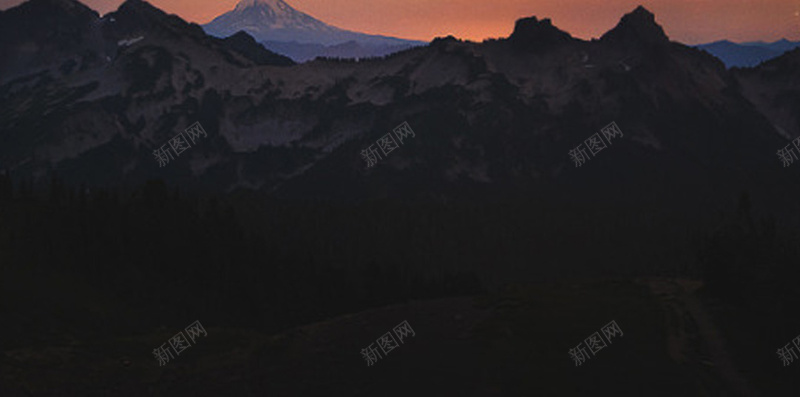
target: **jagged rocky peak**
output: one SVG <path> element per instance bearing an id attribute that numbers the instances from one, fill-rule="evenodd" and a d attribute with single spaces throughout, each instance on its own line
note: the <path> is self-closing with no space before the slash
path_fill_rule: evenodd
<path id="1" fill-rule="evenodd" d="M 143 35 L 150 31 L 169 32 L 170 37 L 177 37 L 176 35 L 199 38 L 206 35 L 199 25 L 188 23 L 176 15 L 168 14 L 144 0 L 126 0 L 116 11 L 107 15 L 108 18 L 113 18 L 116 22 L 110 24 L 105 27 L 120 39 L 132 35 Z"/>
<path id="2" fill-rule="evenodd" d="M 145 0 L 125 0 L 120 6 L 120 8 L 127 7 L 136 9 L 157 10 L 163 12 L 162 10 L 149 2 Z"/>
<path id="3" fill-rule="evenodd" d="M 168 14 L 159 8 L 144 0 L 127 0 L 119 6 L 118 10 L 110 15 L 114 15 L 118 19 L 122 18 L 124 19 L 128 18 L 139 23 L 143 26 L 149 26 L 154 24 L 180 21 L 179 25 L 190 25 L 178 16 L 173 14 Z"/>
<path id="4" fill-rule="evenodd" d="M 36 12 L 49 11 L 55 11 L 64 13 L 71 16 L 80 15 L 82 16 L 86 15 L 99 16 L 99 14 L 95 11 L 76 0 L 31 0 L 26 3 L 24 3 L 19 7 L 29 10 L 35 10 Z"/>
<path id="5" fill-rule="evenodd" d="M 65 9 L 88 8 L 77 0 L 30 0 L 30 3 L 36 5 L 47 5 L 59 7 Z"/>
<path id="6" fill-rule="evenodd" d="M 655 15 L 640 5 L 633 12 L 624 15 L 616 27 L 602 36 L 601 41 L 610 42 L 657 44 L 669 43 L 669 39 L 660 25 L 655 22 Z"/>
<path id="7" fill-rule="evenodd" d="M 129 13 L 134 13 L 138 14 L 145 13 L 154 13 L 167 15 L 163 11 L 143 0 L 127 0 L 121 4 L 116 12 Z"/>
<path id="8" fill-rule="evenodd" d="M 552 25 L 551 20 L 547 18 L 539 20 L 534 16 L 516 20 L 515 29 L 509 38 L 513 45 L 529 48 L 537 48 L 548 47 L 573 40 L 572 36 Z"/>

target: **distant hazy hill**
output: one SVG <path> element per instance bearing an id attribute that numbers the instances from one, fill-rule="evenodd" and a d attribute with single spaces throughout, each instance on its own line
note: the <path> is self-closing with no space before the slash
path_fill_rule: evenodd
<path id="1" fill-rule="evenodd" d="M 241 0 L 233 10 L 217 17 L 203 28 L 210 34 L 219 37 L 226 37 L 244 30 L 271 50 L 288 56 L 297 61 L 305 61 L 320 56 L 351 58 L 359 58 L 385 55 L 414 46 L 428 44 L 423 42 L 400 39 L 386 36 L 370 35 L 341 29 L 325 23 L 293 8 L 282 0 Z"/>
<path id="2" fill-rule="evenodd" d="M 727 67 L 750 67 L 755 66 L 765 61 L 779 56 L 785 52 L 800 47 L 800 42 L 793 42 L 783 39 L 772 43 L 758 42 L 734 43 L 726 40 L 695 46 L 707 51 L 720 59 L 725 63 Z"/>

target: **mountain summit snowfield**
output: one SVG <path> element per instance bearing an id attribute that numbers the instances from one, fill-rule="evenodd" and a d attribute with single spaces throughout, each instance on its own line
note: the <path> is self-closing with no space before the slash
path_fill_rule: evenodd
<path id="1" fill-rule="evenodd" d="M 282 0 L 242 0 L 236 5 L 235 9 L 216 18 L 206 26 L 205 30 L 214 35 L 227 37 L 241 30 L 251 34 L 258 40 L 281 40 L 303 42 L 322 42 L 319 40 L 326 40 L 325 44 L 336 44 L 336 42 L 327 35 L 338 33 L 342 30 L 324 23 L 304 13 L 297 11 Z"/>
<path id="2" fill-rule="evenodd" d="M 371 35 L 342 29 L 325 23 L 309 15 L 295 9 L 282 0 L 241 0 L 232 11 L 222 14 L 203 27 L 207 33 L 219 37 L 227 37 L 243 30 L 264 44 L 267 48 L 281 52 L 298 60 L 306 60 L 320 55 L 346 57 L 380 56 L 416 45 L 422 45 L 427 43 L 377 35 Z M 330 51 L 333 46 L 341 46 Z M 354 44 L 358 47 L 352 48 Z"/>

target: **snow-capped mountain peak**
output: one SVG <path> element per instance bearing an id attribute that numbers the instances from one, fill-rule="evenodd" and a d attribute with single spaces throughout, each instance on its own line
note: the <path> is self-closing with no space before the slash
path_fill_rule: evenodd
<path id="1" fill-rule="evenodd" d="M 274 11 L 277 13 L 289 14 L 293 11 L 298 12 L 282 0 L 242 0 L 235 6 L 235 11 L 242 11 L 249 8 L 256 7 L 267 7 Z"/>
<path id="2" fill-rule="evenodd" d="M 335 45 L 351 41 L 372 45 L 394 45 L 413 44 L 409 41 L 381 36 L 368 35 L 342 29 L 325 23 L 307 14 L 297 10 L 283 0 L 241 0 L 233 10 L 218 17 L 204 27 L 209 34 L 220 37 L 227 37 L 241 31 L 245 31 L 260 42 L 290 42 L 329 45 Z"/>
<path id="3" fill-rule="evenodd" d="M 313 34 L 329 34 L 342 31 L 337 28 L 326 24 L 306 14 L 295 9 L 282 0 L 241 0 L 233 10 L 218 17 L 206 26 L 206 30 L 217 36 L 229 36 L 239 31 L 244 31 L 250 34 L 260 41 L 275 40 L 283 40 L 287 38 L 292 38 L 299 42 L 313 42 Z"/>

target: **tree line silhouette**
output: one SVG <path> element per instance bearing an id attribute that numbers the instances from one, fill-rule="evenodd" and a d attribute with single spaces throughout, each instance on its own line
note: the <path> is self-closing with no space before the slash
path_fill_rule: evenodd
<path id="1" fill-rule="evenodd" d="M 267 331 L 275 331 L 341 314 L 416 299 L 478 293 L 482 288 L 474 274 L 446 268 L 424 258 L 427 247 L 414 246 L 414 241 L 429 238 L 421 234 L 401 236 L 376 213 L 369 214 L 370 223 L 359 217 L 360 210 L 335 208 L 321 203 L 262 202 L 260 198 L 237 196 L 216 197 L 183 194 L 160 181 L 151 181 L 131 191 L 66 186 L 54 177 L 48 189 L 35 190 L 26 182 L 15 183 L 6 175 L 0 175 L 0 272 L 7 283 L 20 271 L 69 275 L 69 280 L 81 280 L 118 307 L 119 315 L 107 321 L 143 331 L 159 325 L 181 324 L 188 318 L 203 318 L 211 323 L 255 327 Z M 10 305 L 24 307 L 27 299 L 13 296 Z M 69 301 L 70 296 L 56 296 L 51 298 Z"/>
<path id="2" fill-rule="evenodd" d="M 251 192 L 236 192 L 223 196 L 189 195 L 156 180 L 130 190 L 69 187 L 54 177 L 47 189 L 35 189 L 29 181 L 14 183 L 8 175 L 0 174 L 0 274 L 5 283 L 24 283 L 20 271 L 34 275 L 33 280 L 43 274 L 63 275 L 66 291 L 79 279 L 115 308 L 106 325 L 145 331 L 161 325 L 179 326 L 190 319 L 204 318 L 211 323 L 250 327 L 272 332 L 346 313 L 417 299 L 476 294 L 492 288 L 503 268 L 530 269 L 541 280 L 552 277 L 590 278 L 599 276 L 656 275 L 703 278 L 708 292 L 730 303 L 755 310 L 766 310 L 776 316 L 787 315 L 800 298 L 794 286 L 798 274 L 796 237 L 777 228 L 774 221 L 753 219 L 748 196 L 742 196 L 738 210 L 707 230 L 701 223 L 686 225 L 701 232 L 694 242 L 696 257 L 675 271 L 658 266 L 658 257 L 674 248 L 665 242 L 675 235 L 665 230 L 663 239 L 642 238 L 640 212 L 627 216 L 619 212 L 588 216 L 592 209 L 544 208 L 529 200 L 517 203 L 463 202 L 364 202 L 347 204 L 310 200 L 281 200 Z M 29 297 L 7 296 L 6 305 L 23 311 Z M 599 264 L 610 258 L 630 258 L 604 270 Z M 683 256 L 679 251 L 662 259 L 665 264 Z M 18 289 L 38 291 L 36 285 L 17 285 Z M 70 302 L 69 293 L 50 298 Z M 661 224 L 647 219 L 657 230 Z M 580 267 L 564 267 L 570 263 L 580 263 Z M 641 258 L 654 258 L 645 265 Z"/>

